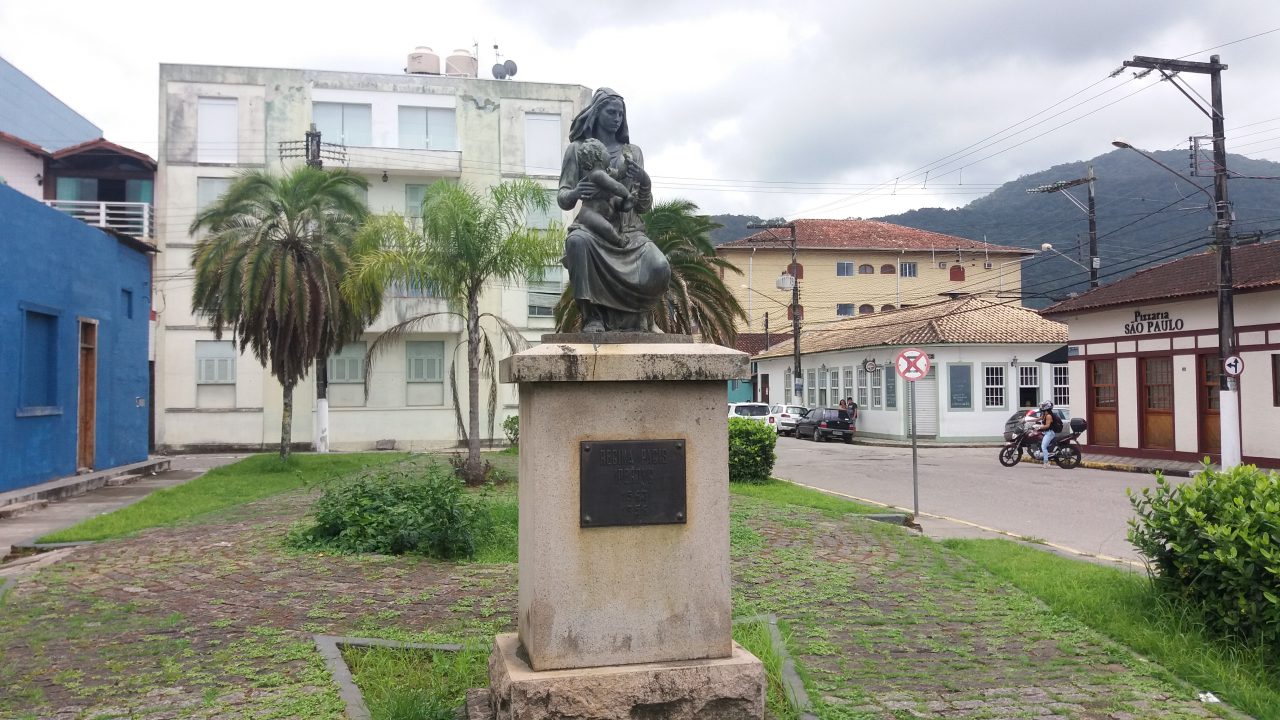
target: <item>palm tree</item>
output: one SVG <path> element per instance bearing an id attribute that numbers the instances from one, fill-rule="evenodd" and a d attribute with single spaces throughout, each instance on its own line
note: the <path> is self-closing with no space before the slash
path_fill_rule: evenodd
<path id="1" fill-rule="evenodd" d="M 412 317 L 388 329 L 368 349 L 369 358 L 424 321 L 443 314 L 460 317 L 466 322 L 468 417 L 464 427 L 457 395 L 456 375 L 450 371 L 456 417 L 468 451 L 461 473 L 468 484 L 478 484 L 485 479 L 480 454 L 480 376 L 482 368 L 490 378 L 489 405 L 489 434 L 492 438 L 497 398 L 496 357 L 490 338 L 479 325 L 483 318 L 493 318 L 514 348 L 521 349 L 527 344 L 516 328 L 497 316 L 479 311 L 479 297 L 491 281 L 514 282 L 539 273 L 562 252 L 557 231 L 526 228 L 526 216 L 531 209 L 547 210 L 550 206 L 546 189 L 531 180 L 519 179 L 498 184 L 483 193 L 453 182 L 439 181 L 425 189 L 421 231 L 411 230 L 399 216 L 389 215 L 371 219 L 357 236 L 359 259 L 352 275 L 343 284 L 344 292 L 358 304 L 380 293 L 392 283 L 425 290 L 449 302 L 451 307 L 465 309 L 428 313 Z"/>
<path id="2" fill-rule="evenodd" d="M 671 266 L 672 276 L 664 297 L 653 309 L 654 323 L 666 333 L 699 333 L 709 342 L 732 347 L 736 338 L 736 320 L 746 320 L 745 312 L 722 278 L 724 272 L 742 273 L 736 266 L 716 254 L 709 233 L 720 226 L 705 215 L 699 215 L 697 205 L 687 200 L 673 200 L 659 203 L 642 216 L 650 238 L 665 254 Z M 562 333 L 580 327 L 580 317 L 570 289 L 566 289 L 555 309 L 557 327 Z"/>
<path id="3" fill-rule="evenodd" d="M 242 174 L 216 202 L 197 214 L 188 232 L 209 231 L 196 245 L 192 260 L 194 272 L 193 309 L 206 317 L 217 339 L 229 328 L 241 352 L 247 347 L 284 387 L 280 457 L 287 460 L 291 450 L 293 390 L 315 361 L 322 360 L 359 335 L 378 313 L 378 304 L 363 304 L 359 310 L 342 297 L 340 283 L 352 264 L 353 237 L 368 213 L 355 191 L 368 187 L 364 179 L 347 171 L 300 167 L 281 177 L 257 170 Z"/>

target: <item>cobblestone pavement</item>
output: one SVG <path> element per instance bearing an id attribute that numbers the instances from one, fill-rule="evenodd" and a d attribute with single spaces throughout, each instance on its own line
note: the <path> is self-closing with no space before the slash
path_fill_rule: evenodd
<path id="1" fill-rule="evenodd" d="M 411 558 L 327 556 L 286 551 L 280 540 L 309 504 L 309 496 L 298 494 L 260 502 L 197 525 L 149 531 L 137 537 L 87 546 L 19 581 L 0 609 L 0 718 L 340 718 L 343 706 L 311 639 L 311 633 L 381 637 L 432 642 L 485 639 L 514 626 L 515 568 L 510 565 L 451 564 Z M 808 510 L 777 507 L 735 496 L 733 514 L 735 601 L 740 615 L 773 611 L 785 620 L 797 660 L 812 683 L 819 716 L 831 720 L 866 718 L 1190 718 L 1210 715 L 1187 692 L 1123 649 L 1060 617 L 929 540 L 861 519 L 833 519 Z"/>

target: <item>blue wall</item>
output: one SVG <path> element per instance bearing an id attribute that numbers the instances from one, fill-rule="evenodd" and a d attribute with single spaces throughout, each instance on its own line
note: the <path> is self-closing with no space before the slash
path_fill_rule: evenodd
<path id="1" fill-rule="evenodd" d="M 73 219 L 7 187 L 0 185 L 0 480 L 1 492 L 76 473 L 79 352 L 79 319 L 98 321 L 96 439 L 94 468 L 99 470 L 147 459 L 149 413 L 148 328 L 150 309 L 150 255 L 111 235 Z M 33 359 L 51 356 L 53 363 L 36 363 Z M 41 333 L 48 331 L 47 342 L 40 342 Z"/>

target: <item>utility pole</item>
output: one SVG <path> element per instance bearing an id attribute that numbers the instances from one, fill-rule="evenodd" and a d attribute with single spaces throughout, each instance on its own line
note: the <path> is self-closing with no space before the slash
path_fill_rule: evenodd
<path id="1" fill-rule="evenodd" d="M 1219 373 L 1220 377 L 1219 414 L 1221 446 L 1220 467 L 1227 469 L 1239 465 L 1242 459 L 1239 402 L 1237 379 L 1225 373 L 1225 359 L 1236 354 L 1231 254 L 1233 245 L 1230 230 L 1232 220 L 1227 187 L 1227 162 L 1221 74 L 1228 66 L 1220 63 L 1220 56 L 1212 55 L 1208 63 L 1138 56 L 1122 64 L 1126 67 L 1137 67 L 1157 70 L 1211 119 L 1214 167 L 1214 191 L 1215 219 L 1213 231 L 1218 260 Z M 1209 74 L 1211 85 L 1211 109 L 1207 110 L 1179 85 L 1175 73 Z"/>
<path id="2" fill-rule="evenodd" d="M 792 321 L 793 341 L 793 363 L 794 367 L 793 384 L 793 392 L 798 394 L 803 379 L 800 344 L 801 312 L 799 301 L 797 247 L 795 222 L 785 223 L 753 223 L 746 226 L 751 229 L 788 229 L 791 254 L 791 264 L 789 270 L 792 298 L 789 313 Z"/>
<path id="3" fill-rule="evenodd" d="M 1095 184 L 1096 176 L 1090 163 L 1086 177 L 1072 180 L 1060 181 L 1026 190 L 1027 193 L 1041 193 L 1060 192 L 1079 208 L 1087 214 L 1089 227 L 1089 262 L 1088 269 L 1090 276 L 1090 288 L 1097 288 L 1099 284 L 1098 272 L 1100 267 L 1100 259 L 1098 254 L 1096 216 Z M 1087 205 L 1082 204 L 1066 190 L 1084 184 L 1088 184 Z"/>
<path id="4" fill-rule="evenodd" d="M 327 453 L 329 449 L 329 418 L 327 394 L 327 358 L 316 358 L 316 424 L 314 442 L 314 450 L 319 453 Z M 321 145 L 321 134 L 313 122 L 305 135 L 305 157 L 307 166 L 322 169 L 323 163 L 320 153 Z"/>

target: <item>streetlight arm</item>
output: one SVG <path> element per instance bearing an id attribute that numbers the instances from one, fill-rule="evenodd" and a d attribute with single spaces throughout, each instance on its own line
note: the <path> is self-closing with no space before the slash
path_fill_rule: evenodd
<path id="1" fill-rule="evenodd" d="M 1042 252 L 1051 252 L 1075 264 L 1088 272 L 1092 269 L 1085 265 L 1065 254 L 1051 247 L 1046 248 L 1042 248 Z"/>

